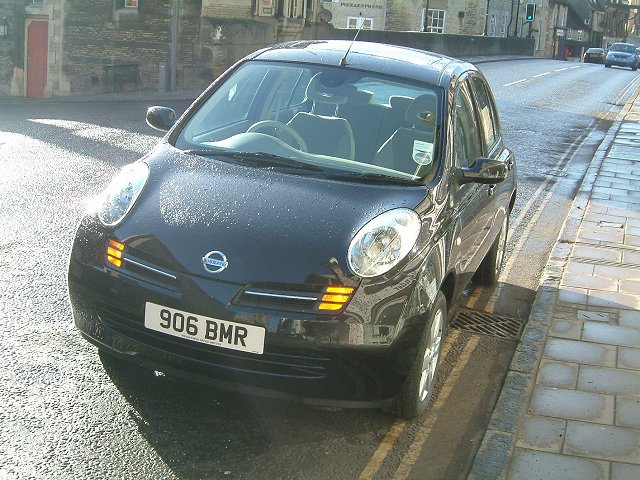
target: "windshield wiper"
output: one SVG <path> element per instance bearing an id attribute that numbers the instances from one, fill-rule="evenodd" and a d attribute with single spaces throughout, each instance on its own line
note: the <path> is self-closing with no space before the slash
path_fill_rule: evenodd
<path id="1" fill-rule="evenodd" d="M 379 173 L 347 173 L 349 174 L 333 175 L 329 175 L 327 178 L 337 180 L 342 180 L 361 181 L 367 183 L 391 183 L 403 185 L 411 185 L 416 186 L 421 184 L 415 180 L 407 179 Z"/>
<path id="2" fill-rule="evenodd" d="M 192 149 L 184 151 L 187 154 L 211 157 L 222 157 L 235 159 L 245 164 L 249 163 L 254 166 L 262 168 L 271 166 L 291 168 L 301 170 L 317 172 L 324 172 L 322 168 L 294 159 L 264 152 L 244 152 L 219 149 Z"/>

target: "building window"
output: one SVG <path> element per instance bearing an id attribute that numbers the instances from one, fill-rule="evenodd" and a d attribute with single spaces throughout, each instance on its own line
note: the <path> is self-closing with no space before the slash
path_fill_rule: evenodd
<path id="1" fill-rule="evenodd" d="M 507 37 L 507 32 L 508 18 L 506 14 L 503 17 L 499 27 L 498 36 L 503 37 Z"/>
<path id="2" fill-rule="evenodd" d="M 116 10 L 137 11 L 141 9 L 142 0 L 115 0 L 115 6 Z"/>
<path id="3" fill-rule="evenodd" d="M 496 35 L 496 19 L 495 15 L 491 15 L 490 19 L 489 24 L 487 35 L 491 37 L 495 37 Z"/>
<path id="4" fill-rule="evenodd" d="M 577 40 L 581 42 L 583 41 L 584 33 L 584 31 L 582 30 L 578 30 L 577 33 Z"/>
<path id="5" fill-rule="evenodd" d="M 347 17 L 347 28 L 351 29 L 355 29 L 372 30 L 373 28 L 373 18 L 367 17 Z"/>
<path id="6" fill-rule="evenodd" d="M 425 20 L 424 15 L 424 9 L 423 12 L 423 23 L 425 32 L 436 33 L 444 33 L 445 27 L 446 10 L 429 9 Z"/>

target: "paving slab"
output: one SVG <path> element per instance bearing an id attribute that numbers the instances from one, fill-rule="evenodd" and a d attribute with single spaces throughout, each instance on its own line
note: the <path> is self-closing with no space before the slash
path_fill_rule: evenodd
<path id="1" fill-rule="evenodd" d="M 538 372 L 537 383 L 544 386 L 571 389 L 575 389 L 578 378 L 579 365 L 565 362 L 558 362 L 542 359 Z"/>
<path id="2" fill-rule="evenodd" d="M 640 347 L 640 331 L 636 329 L 628 327 L 602 324 L 598 322 L 584 322 L 582 337 L 583 340 L 591 341 L 599 343 L 622 346 Z"/>
<path id="3" fill-rule="evenodd" d="M 567 420 L 540 416 L 532 416 L 528 415 L 524 417 L 518 436 L 516 446 L 523 448 L 538 450 L 556 453 L 560 453 L 563 445 L 566 432 Z"/>
<path id="4" fill-rule="evenodd" d="M 636 395 L 640 394 L 640 372 L 628 370 L 590 366 L 581 366 L 578 378 L 577 389 L 584 391 L 614 395 Z"/>
<path id="5" fill-rule="evenodd" d="M 610 425 L 600 425 L 592 423 L 569 421 L 567 425 L 565 442 L 562 453 L 598 459 L 613 460 L 627 463 L 640 464 L 640 430 Z"/>
<path id="6" fill-rule="evenodd" d="M 616 367 L 616 360 L 617 352 L 615 347 L 587 342 L 556 338 L 549 338 L 546 343 L 544 353 L 544 357 L 554 360 L 612 367 Z"/>
<path id="7" fill-rule="evenodd" d="M 618 367 L 621 368 L 640 370 L 640 349 L 632 348 L 620 347 L 618 350 Z"/>
<path id="8" fill-rule="evenodd" d="M 636 428 L 640 429 L 640 398 L 636 396 L 634 397 L 617 397 L 616 401 L 615 425 Z"/>
<path id="9" fill-rule="evenodd" d="M 510 471 L 506 479 L 510 480 L 609 480 L 609 466 L 607 462 L 532 450 L 516 449 Z"/>
<path id="10" fill-rule="evenodd" d="M 529 412 L 533 414 L 559 418 L 579 420 L 605 424 L 613 424 L 614 414 L 614 396 L 608 395 L 535 385 L 530 403 Z"/>

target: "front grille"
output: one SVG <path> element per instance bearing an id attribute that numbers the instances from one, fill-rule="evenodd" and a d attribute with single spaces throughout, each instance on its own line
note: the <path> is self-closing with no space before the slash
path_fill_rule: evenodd
<path id="1" fill-rule="evenodd" d="M 191 360 L 203 364 L 218 366 L 224 369 L 284 377 L 311 379 L 325 378 L 330 358 L 325 357 L 322 353 L 311 350 L 299 350 L 265 346 L 265 352 L 260 355 L 223 349 L 219 347 L 204 344 L 166 335 L 145 328 L 143 316 L 130 314 L 108 305 L 100 305 L 97 310 L 102 323 L 109 329 L 117 333 L 133 340 Z"/>
<path id="2" fill-rule="evenodd" d="M 302 285 L 288 286 L 277 286 L 255 285 L 250 284 L 244 287 L 235 298 L 232 303 L 243 306 L 275 309 L 305 313 L 317 313 L 316 305 L 320 300 L 322 296 L 322 286 L 306 286 Z"/>
<path id="3" fill-rule="evenodd" d="M 241 306 L 262 308 L 301 313 L 320 314 L 329 314 L 334 315 L 342 312 L 351 299 L 356 287 L 332 285 L 280 284 L 247 284 L 233 300 L 233 304 Z"/>

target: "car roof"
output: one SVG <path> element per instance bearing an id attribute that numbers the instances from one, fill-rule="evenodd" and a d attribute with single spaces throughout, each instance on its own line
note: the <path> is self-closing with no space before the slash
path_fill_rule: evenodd
<path id="1" fill-rule="evenodd" d="M 325 65 L 344 66 L 348 68 L 363 70 L 409 78 L 440 86 L 446 87 L 454 77 L 467 70 L 477 71 L 473 64 L 435 53 L 406 47 L 370 42 L 354 42 L 338 40 L 315 40 L 313 41 L 296 41 L 273 45 L 252 54 L 245 59 L 271 61 L 289 61 Z M 346 53 L 346 64 L 341 63 Z"/>

